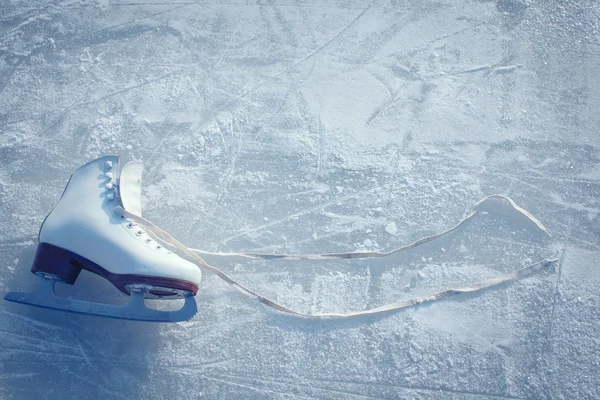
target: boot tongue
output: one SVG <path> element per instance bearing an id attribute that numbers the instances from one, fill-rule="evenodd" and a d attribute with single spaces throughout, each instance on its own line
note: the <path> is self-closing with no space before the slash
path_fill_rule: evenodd
<path id="1" fill-rule="evenodd" d="M 125 210 L 138 216 L 142 217 L 141 196 L 141 180 L 143 168 L 143 163 L 140 161 L 133 161 L 124 165 L 121 171 L 119 182 L 120 197 Z"/>

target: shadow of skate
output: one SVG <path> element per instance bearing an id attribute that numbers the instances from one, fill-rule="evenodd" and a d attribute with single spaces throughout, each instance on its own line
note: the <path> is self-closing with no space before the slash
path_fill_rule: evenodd
<path id="1" fill-rule="evenodd" d="M 23 305 L 0 300 L 0 337 L 3 349 L 2 374 L 12 378 L 3 382 L 3 395 L 12 398 L 42 398 L 53 395 L 48 393 L 48 388 L 61 388 L 60 398 L 136 398 L 149 378 L 153 366 L 157 361 L 160 339 L 161 324 L 89 316 Z M 120 292 L 107 281 L 96 275 L 83 271 L 74 286 L 56 284 L 56 295 L 109 303 L 125 303 L 129 297 Z M 25 246 L 14 245 L 3 247 L 2 252 L 19 261 L 5 280 L 3 296 L 9 291 L 33 291 L 39 283 L 39 278 L 30 272 L 37 244 L 32 244 Z M 32 376 L 37 384 L 31 384 Z M 112 383 L 107 386 L 106 379 Z"/>

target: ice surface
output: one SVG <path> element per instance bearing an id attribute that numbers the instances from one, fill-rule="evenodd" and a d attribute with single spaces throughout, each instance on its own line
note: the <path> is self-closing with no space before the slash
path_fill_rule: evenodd
<path id="1" fill-rule="evenodd" d="M 145 216 L 189 246 L 211 251 L 332 252 L 391 249 L 454 225 L 480 199 L 493 192 L 508 195 L 540 219 L 553 235 L 550 240 L 508 212 L 488 210 L 455 234 L 405 255 L 365 263 L 277 261 L 210 258 L 212 262 L 245 284 L 294 308 L 313 312 L 350 311 L 481 281 L 549 256 L 561 257 L 557 268 L 504 287 L 382 317 L 341 322 L 307 321 L 269 311 L 208 274 L 197 298 L 201 312 L 189 323 L 165 325 L 117 321 L 45 311 L 0 301 L 0 399 L 195 398 L 600 398 L 600 112 L 600 9 L 596 0 L 396 1 L 151 2 L 134 0 L 85 2 L 67 1 L 3 1 L 0 8 L 0 283 L 2 293 L 32 289 L 38 282 L 30 272 L 39 226 L 60 195 L 72 170 L 104 153 L 119 152 L 125 160 L 142 159 L 146 166 L 143 194 Z M 76 288 L 64 288 L 64 293 L 122 299 L 108 283 L 84 273 Z M 388 233 L 392 221 L 398 231 Z"/>

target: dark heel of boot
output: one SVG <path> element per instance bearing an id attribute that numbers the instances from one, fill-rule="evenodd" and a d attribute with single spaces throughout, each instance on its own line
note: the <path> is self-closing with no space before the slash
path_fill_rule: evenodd
<path id="1" fill-rule="evenodd" d="M 68 284 L 73 284 L 76 280 L 82 268 L 78 262 L 74 258 L 74 253 L 56 246 L 45 243 L 39 243 L 33 265 L 31 271 L 37 275 L 41 275 L 46 273 L 58 276 Z"/>

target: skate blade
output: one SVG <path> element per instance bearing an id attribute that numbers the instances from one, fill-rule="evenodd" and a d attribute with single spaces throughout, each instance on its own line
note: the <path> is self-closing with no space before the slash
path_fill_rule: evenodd
<path id="1" fill-rule="evenodd" d="M 41 277 L 40 285 L 37 290 L 29 293 L 21 292 L 10 292 L 3 299 L 13 302 L 44 308 L 69 312 L 88 315 L 120 319 L 155 322 L 177 322 L 190 320 L 196 313 L 197 309 L 195 298 L 191 295 L 186 297 L 184 305 L 179 311 L 160 311 L 148 308 L 144 302 L 144 292 L 132 292 L 128 303 L 122 306 L 104 304 L 58 297 L 54 291 L 55 280 L 51 278 Z"/>

